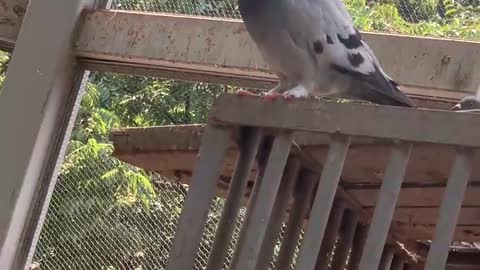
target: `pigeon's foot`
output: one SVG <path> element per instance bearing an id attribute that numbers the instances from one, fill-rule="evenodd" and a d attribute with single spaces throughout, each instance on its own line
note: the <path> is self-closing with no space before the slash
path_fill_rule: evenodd
<path id="1" fill-rule="evenodd" d="M 241 89 L 235 92 L 235 93 L 241 96 L 257 96 L 259 95 L 246 90 Z"/>
<path id="2" fill-rule="evenodd" d="M 308 96 L 308 92 L 303 86 L 299 85 L 292 89 L 284 92 L 283 94 L 283 98 L 286 100 L 290 100 L 298 98 L 304 98 Z"/>
<path id="3" fill-rule="evenodd" d="M 270 101 L 274 101 L 278 99 L 278 98 L 283 96 L 282 94 L 275 92 L 269 92 L 265 94 L 262 98 L 265 100 Z"/>

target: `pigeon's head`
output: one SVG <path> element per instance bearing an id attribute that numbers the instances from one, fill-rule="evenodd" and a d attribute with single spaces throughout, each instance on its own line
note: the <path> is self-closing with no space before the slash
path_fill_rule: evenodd
<path id="1" fill-rule="evenodd" d="M 451 108 L 451 110 L 456 111 L 463 110 L 467 110 L 480 109 L 480 101 L 477 97 L 473 96 L 468 96 L 464 98 L 461 101 Z"/>

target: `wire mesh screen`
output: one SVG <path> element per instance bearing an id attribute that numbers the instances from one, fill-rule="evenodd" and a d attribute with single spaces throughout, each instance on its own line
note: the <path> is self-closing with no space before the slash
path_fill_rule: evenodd
<path id="1" fill-rule="evenodd" d="M 352 16 L 355 24 L 361 30 L 408 34 L 412 35 L 442 37 L 480 41 L 480 0 L 343 0 Z M 114 0 L 112 8 L 123 10 L 134 10 L 206 16 L 232 18 L 240 19 L 237 3 L 237 0 Z"/>
<path id="2" fill-rule="evenodd" d="M 188 187 L 158 174 L 137 168 L 111 157 L 113 146 L 109 138 L 109 130 L 121 127 L 138 127 L 205 122 L 208 111 L 215 97 L 234 88 L 227 86 L 111 74 L 94 73 L 87 86 L 60 176 L 53 192 L 51 201 L 35 252 L 31 269 L 107 269 L 111 270 L 164 269 L 175 233 L 177 223 Z M 194 269 L 205 269 L 225 199 L 216 197 L 212 203 Z M 237 219 L 235 231 L 225 264 L 225 269 L 229 263 L 245 212 L 242 208 Z"/>

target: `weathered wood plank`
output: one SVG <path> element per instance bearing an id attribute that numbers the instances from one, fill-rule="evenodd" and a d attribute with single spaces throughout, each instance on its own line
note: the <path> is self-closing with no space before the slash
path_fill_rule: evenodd
<path id="1" fill-rule="evenodd" d="M 202 140 L 202 147 L 200 148 L 199 157 L 190 187 L 186 197 L 173 242 L 166 269 L 171 270 L 187 270 L 192 268 L 197 254 L 198 245 L 201 239 L 205 222 L 216 190 L 216 184 L 222 164 L 223 164 L 226 151 L 231 143 L 230 132 L 213 126 L 208 126 Z"/>
<path id="2" fill-rule="evenodd" d="M 437 224 L 438 219 L 439 215 L 440 209 L 439 207 L 429 207 L 427 208 L 396 208 L 393 220 L 404 224 L 421 225 L 432 225 Z M 465 207 L 461 209 L 458 219 L 458 225 L 471 225 L 480 226 L 480 207 Z M 367 212 L 372 213 L 373 209 L 368 207 Z"/>
<path id="3" fill-rule="evenodd" d="M 397 207 L 437 207 L 441 204 L 442 196 L 445 190 L 445 187 L 403 187 L 398 198 Z M 346 192 L 366 207 L 371 207 L 375 206 L 379 189 L 348 189 L 347 187 Z M 475 206 L 480 207 L 480 186 L 470 186 L 466 191 L 462 205 L 471 207 Z"/>
<path id="4" fill-rule="evenodd" d="M 394 256 L 394 252 L 391 246 L 386 246 L 383 251 L 379 265 L 378 270 L 390 270 L 390 268 L 392 264 Z"/>
<path id="5" fill-rule="evenodd" d="M 332 137 L 327 158 L 323 168 L 319 184 L 317 188 L 315 197 L 306 229 L 304 238 L 300 250 L 294 270 L 309 270 L 314 268 L 316 262 L 316 258 L 321 246 L 327 224 L 328 219 L 342 172 L 343 166 L 347 153 L 350 141 L 350 137 L 336 135 Z"/>
<path id="6" fill-rule="evenodd" d="M 359 270 L 366 270 L 377 269 L 379 266 L 380 259 L 386 240 L 395 209 L 397 199 L 401 189 L 401 185 L 403 181 L 412 146 L 408 143 L 393 146 L 391 156 L 385 171 L 384 180 L 379 195 L 378 203 L 375 208 L 372 220 L 369 226 L 368 235 L 360 262 Z"/>
<path id="7" fill-rule="evenodd" d="M 365 245 L 366 240 L 368 235 L 368 227 L 360 224 L 358 224 L 357 228 L 356 228 L 354 236 L 352 249 L 349 262 L 348 267 L 349 270 L 357 270 L 359 269 L 359 265 Z"/>
<path id="8" fill-rule="evenodd" d="M 399 256 L 395 256 L 393 259 L 390 270 L 403 270 L 404 268 L 404 261 Z"/>
<path id="9" fill-rule="evenodd" d="M 303 226 L 306 215 L 310 208 L 311 201 L 314 195 L 314 187 L 318 180 L 318 176 L 311 172 L 303 170 L 301 173 L 294 190 L 294 198 L 292 210 L 287 222 L 284 237 L 279 252 L 278 258 L 275 266 L 275 270 L 290 270 L 293 256 L 300 237 L 300 233 Z"/>
<path id="10" fill-rule="evenodd" d="M 268 128 L 318 132 L 323 133 L 337 133 L 345 135 L 372 137 L 429 143 L 448 144 L 480 147 L 480 117 L 475 113 L 458 113 L 446 111 L 357 104 L 349 104 L 322 102 L 315 100 L 303 100 L 267 102 L 260 98 L 227 94 L 223 94 L 216 101 L 211 114 L 211 120 L 222 124 L 260 126 Z M 445 123 L 449 123 L 449 128 L 445 129 Z M 355 126 L 351 123 L 363 123 Z"/>
<path id="11" fill-rule="evenodd" d="M 259 259 L 260 251 L 266 235 L 273 208 L 284 170 L 289 154 L 291 146 L 291 134 L 278 134 L 274 137 L 272 147 L 270 152 L 268 158 L 262 178 L 258 180 L 258 193 L 254 194 L 250 200 L 246 216 L 250 216 L 244 220 L 240 234 L 242 241 L 238 241 L 235 254 L 230 266 L 232 270 L 254 270 Z"/>
<path id="12" fill-rule="evenodd" d="M 287 163 L 278 192 L 276 197 L 268 227 L 268 232 L 263 243 L 261 248 L 258 262 L 255 269 L 269 269 L 269 265 L 272 260 L 272 257 L 274 253 L 274 249 L 280 234 L 283 222 L 286 216 L 286 211 L 293 194 L 294 187 L 299 177 L 301 166 L 301 161 L 296 158 L 290 158 Z"/>
<path id="13" fill-rule="evenodd" d="M 324 237 L 317 257 L 317 261 L 315 265 L 315 270 L 328 270 L 330 265 L 330 257 L 332 254 L 336 241 L 339 236 L 340 229 L 346 208 L 346 202 L 341 200 L 335 200 L 329 217 Z"/>
<path id="14" fill-rule="evenodd" d="M 354 237 L 355 232 L 358 225 L 358 214 L 354 211 L 350 210 L 346 210 L 342 223 L 340 231 L 340 237 L 337 248 L 336 247 L 334 258 L 332 264 L 332 270 L 344 270 L 347 265 L 348 260 L 351 248 L 352 248 Z"/>
<path id="15" fill-rule="evenodd" d="M 97 11 L 87 13 L 77 43 L 77 55 L 91 59 L 150 65 L 171 70 L 217 75 L 221 77 L 229 77 L 231 81 L 246 77 L 264 82 L 275 82 L 275 77 L 267 72 L 267 67 L 240 20 L 193 17 L 178 15 L 153 14 L 134 12 L 112 11 Z M 373 33 L 363 33 L 364 37 L 375 52 L 386 71 L 403 85 L 457 91 L 474 92 L 480 80 L 480 64 L 470 56 L 480 54 L 480 47 L 478 43 L 426 38 L 416 38 L 404 36 Z M 422 94 L 413 87 L 410 91 Z"/>
<path id="16" fill-rule="evenodd" d="M 238 142 L 240 150 L 238 155 L 234 173 L 228 189 L 228 193 L 214 240 L 213 246 L 208 258 L 207 269 L 213 270 L 217 269 L 222 270 L 224 262 L 233 232 L 235 224 L 247 186 L 249 175 L 255 159 L 262 137 L 262 133 L 260 129 L 243 128 Z"/>
<path id="17" fill-rule="evenodd" d="M 449 248 L 454 238 L 454 234 L 458 218 L 460 214 L 464 194 L 470 179 L 472 164 L 473 151 L 470 149 L 459 149 L 457 155 L 447 186 L 441 206 L 438 221 L 435 228 L 434 238 L 431 244 L 425 267 L 426 270 L 435 270 L 445 268 L 449 252 Z"/>

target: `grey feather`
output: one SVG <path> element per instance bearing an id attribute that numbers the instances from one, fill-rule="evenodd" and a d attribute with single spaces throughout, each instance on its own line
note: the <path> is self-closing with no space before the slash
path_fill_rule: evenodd
<path id="1" fill-rule="evenodd" d="M 378 104 L 414 107 L 414 102 L 398 89 L 398 84 L 391 79 L 383 70 L 373 52 L 363 40 L 360 33 L 355 29 L 350 15 L 341 0 L 239 0 L 239 8 L 247 30 L 259 49 L 266 62 L 279 78 L 279 85 L 271 91 L 282 93 L 297 86 L 302 86 L 310 94 L 318 96 L 333 95 L 364 99 Z"/>

